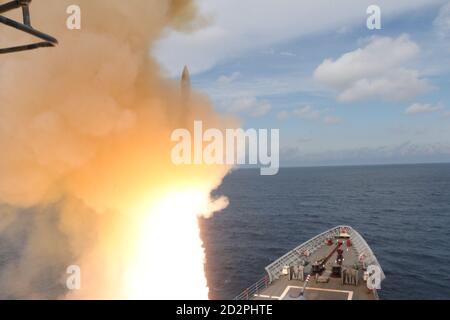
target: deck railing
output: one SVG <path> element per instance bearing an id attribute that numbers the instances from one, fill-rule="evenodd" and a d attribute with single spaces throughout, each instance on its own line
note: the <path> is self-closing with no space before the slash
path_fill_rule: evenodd
<path id="1" fill-rule="evenodd" d="M 233 300 L 248 300 L 253 298 L 255 294 L 257 294 L 269 286 L 271 282 L 279 278 L 282 273 L 284 266 L 297 263 L 304 258 L 302 255 L 307 249 L 311 254 L 320 247 L 324 245 L 326 239 L 339 234 L 341 228 L 346 228 L 352 239 L 352 245 L 359 255 L 365 255 L 365 263 L 370 264 L 374 264 L 380 267 L 382 281 L 385 277 L 384 273 L 375 256 L 363 237 L 355 230 L 349 226 L 340 225 L 322 233 L 310 240 L 300 245 L 266 267 L 267 275 L 251 286 L 246 289 Z M 375 290 L 374 293 L 375 297 L 378 298 L 377 292 Z"/>
<path id="2" fill-rule="evenodd" d="M 298 264 L 302 260 L 306 258 L 302 255 L 307 251 L 311 254 L 313 253 L 324 244 L 326 239 L 335 235 L 339 234 L 339 229 L 344 226 L 338 226 L 322 233 L 311 239 L 303 243 L 287 253 L 283 256 L 272 263 L 266 267 L 266 271 L 269 276 L 271 281 L 278 279 L 282 272 L 284 266 L 289 265 Z"/>
<path id="3" fill-rule="evenodd" d="M 269 278 L 267 275 L 249 287 L 245 289 L 242 293 L 235 297 L 234 300 L 249 300 L 251 299 L 269 286 L 270 282 Z"/>

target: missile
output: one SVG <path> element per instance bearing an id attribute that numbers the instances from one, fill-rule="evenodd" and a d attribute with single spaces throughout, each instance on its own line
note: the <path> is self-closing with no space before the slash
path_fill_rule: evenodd
<path id="1" fill-rule="evenodd" d="M 188 96 L 191 89 L 191 84 L 189 72 L 189 71 L 186 65 L 182 71 L 181 82 L 181 88 L 183 96 L 187 97 Z"/>
<path id="2" fill-rule="evenodd" d="M 191 84 L 189 71 L 187 66 L 184 66 L 181 76 L 180 87 L 180 91 L 181 105 L 179 118 L 180 123 L 184 123 L 188 113 L 190 97 L 191 93 Z"/>

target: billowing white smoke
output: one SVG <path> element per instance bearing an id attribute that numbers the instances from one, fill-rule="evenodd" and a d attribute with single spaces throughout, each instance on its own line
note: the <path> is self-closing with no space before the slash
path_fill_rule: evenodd
<path id="1" fill-rule="evenodd" d="M 13 250 L 0 259 L 0 297 L 42 298 L 65 293 L 65 269 L 70 264 L 80 265 L 82 273 L 82 289 L 69 293 L 68 298 L 170 298 L 170 292 L 163 292 L 157 277 L 167 277 L 166 285 L 176 284 L 183 286 L 183 277 L 172 278 L 163 272 L 167 266 L 176 264 L 187 271 L 190 258 L 197 259 L 190 271 L 200 273 L 198 284 L 187 282 L 191 289 L 183 288 L 174 297 L 206 298 L 207 291 L 203 273 L 203 252 L 196 222 L 196 214 L 207 214 L 226 205 L 225 199 L 210 203 L 209 192 L 219 185 L 229 168 L 225 166 L 174 166 L 170 159 L 171 133 L 174 128 L 192 125 L 194 120 L 203 120 L 205 126 L 220 128 L 231 125 L 216 115 L 207 98 L 194 92 L 189 95 L 189 101 L 183 101 L 178 83 L 163 78 L 158 67 L 149 54 L 152 43 L 159 38 L 167 27 L 189 30 L 199 24 L 193 2 L 182 0 L 76 0 L 82 11 L 82 29 L 72 31 L 65 28 L 66 10 L 73 0 L 34 1 L 32 8 L 34 24 L 58 38 L 61 44 L 56 48 L 3 56 L 0 60 L 0 204 L 0 239 Z M 0 46 L 17 43 L 22 36 L 9 32 L 0 41 Z M 52 283 L 55 273 L 60 278 L 58 283 Z M 193 295 L 195 285 L 202 287 Z M 168 250 L 160 250 L 151 246 L 157 245 Z M 138 274 L 152 272 L 151 276 Z"/>

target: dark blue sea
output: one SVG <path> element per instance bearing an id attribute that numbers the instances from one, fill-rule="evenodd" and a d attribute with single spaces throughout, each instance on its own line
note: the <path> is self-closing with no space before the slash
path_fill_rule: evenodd
<path id="1" fill-rule="evenodd" d="M 401 165 L 301 168 L 282 168 L 277 176 L 260 176 L 257 169 L 240 169 L 229 174 L 214 195 L 225 195 L 230 199 L 230 206 L 210 219 L 200 221 L 207 258 L 206 270 L 210 289 L 210 299 L 230 299 L 264 275 L 264 267 L 297 245 L 330 228 L 340 224 L 351 225 L 365 238 L 377 257 L 386 275 L 380 294 L 382 299 L 450 299 L 450 164 L 431 164 L 427 165 Z"/>

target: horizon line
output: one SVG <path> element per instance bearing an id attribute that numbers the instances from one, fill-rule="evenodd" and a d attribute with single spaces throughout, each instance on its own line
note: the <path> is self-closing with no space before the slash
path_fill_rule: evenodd
<path id="1" fill-rule="evenodd" d="M 443 162 L 439 161 L 437 162 L 420 162 L 398 163 L 372 163 L 362 164 L 364 163 L 356 164 L 327 164 L 319 165 L 321 164 L 313 165 L 282 165 L 278 168 L 280 169 L 307 168 L 312 168 L 335 167 L 365 167 L 388 166 L 397 166 L 432 165 L 450 165 L 450 161 Z M 248 166 L 243 165 L 239 166 L 233 167 L 233 171 L 238 169 L 251 170 L 256 170 L 260 168 L 259 166 Z"/>

